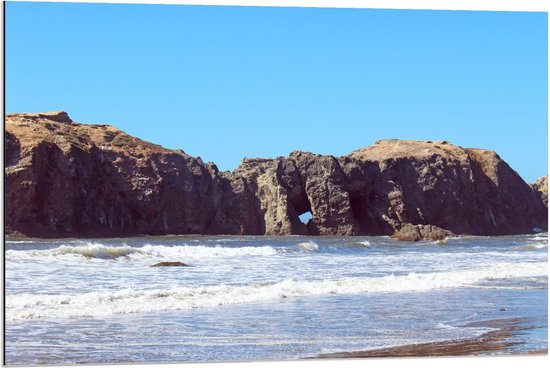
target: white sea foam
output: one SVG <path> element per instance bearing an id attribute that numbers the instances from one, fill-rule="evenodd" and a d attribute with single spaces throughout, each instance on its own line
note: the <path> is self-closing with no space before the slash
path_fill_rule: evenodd
<path id="1" fill-rule="evenodd" d="M 130 259 L 163 258 L 171 257 L 176 258 L 225 257 L 248 256 L 269 256 L 277 254 L 276 249 L 270 246 L 225 247 L 221 246 L 188 245 L 174 246 L 152 245 L 146 245 L 142 247 L 132 247 L 127 245 L 119 246 L 111 246 L 89 242 L 84 245 L 62 245 L 58 248 L 38 250 L 7 250 L 6 255 L 7 259 L 46 257 L 81 257 L 101 259 L 112 259 L 122 257 L 126 257 Z"/>
<path id="2" fill-rule="evenodd" d="M 519 249 L 527 251 L 535 250 L 546 249 L 548 248 L 548 244 L 542 243 L 534 243 L 530 244 L 527 244 L 519 247 Z"/>
<path id="3" fill-rule="evenodd" d="M 532 240 L 539 241 L 543 241 L 548 242 L 548 233 L 541 233 L 543 234 L 538 234 L 533 237 Z"/>
<path id="4" fill-rule="evenodd" d="M 248 256 L 271 256 L 277 254 L 277 250 L 271 246 L 253 246 L 237 247 L 209 246 L 198 245 L 194 246 L 185 245 L 181 246 L 171 246 L 147 245 L 139 249 L 145 254 L 160 257 L 225 257 Z"/>
<path id="5" fill-rule="evenodd" d="M 298 243 L 297 246 L 300 250 L 305 251 L 313 252 L 317 251 L 319 247 L 318 244 L 310 240 L 310 241 Z"/>
<path id="6" fill-rule="evenodd" d="M 70 254 L 79 255 L 90 258 L 110 259 L 127 256 L 140 251 L 136 248 L 126 245 L 118 247 L 107 246 L 97 243 L 91 243 L 84 246 L 75 246 L 63 245 L 50 251 L 51 255 L 63 255 Z"/>
<path id="7" fill-rule="evenodd" d="M 169 289 L 142 290 L 128 289 L 116 291 L 92 292 L 81 294 L 61 294 L 53 295 L 22 293 L 6 294 L 6 319 L 11 320 L 20 320 L 42 318 L 69 317 L 87 317 L 186 309 L 278 300 L 287 298 L 336 294 L 353 294 L 369 292 L 417 292 L 430 290 L 471 286 L 486 280 L 507 279 L 542 276 L 547 275 L 547 262 L 537 263 L 502 263 L 491 266 L 460 271 L 428 273 L 412 273 L 400 276 L 389 275 L 381 277 L 353 278 L 345 278 L 337 280 L 323 280 L 303 281 L 288 279 L 273 283 L 238 286 L 224 285 L 201 287 L 173 287 Z"/>
<path id="8" fill-rule="evenodd" d="M 370 245 L 371 245 L 369 241 L 361 241 L 357 243 L 365 247 L 370 247 Z"/>

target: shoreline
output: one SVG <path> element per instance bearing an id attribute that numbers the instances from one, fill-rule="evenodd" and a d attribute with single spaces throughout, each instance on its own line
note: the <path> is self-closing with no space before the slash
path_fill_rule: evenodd
<path id="1" fill-rule="evenodd" d="M 368 358 L 395 357 L 435 357 L 505 355 L 548 355 L 548 348 L 516 353 L 509 352 L 509 348 L 521 344 L 512 340 L 514 336 L 520 335 L 522 331 L 526 331 L 535 327 L 523 327 L 519 325 L 520 319 L 501 319 L 495 320 L 470 323 L 464 326 L 472 327 L 476 326 L 483 327 L 498 328 L 498 330 L 485 333 L 477 337 L 466 339 L 450 340 L 413 344 L 409 344 L 384 348 L 377 348 L 370 350 L 331 353 L 321 354 L 315 357 L 310 357 L 305 359 L 345 359 Z"/>

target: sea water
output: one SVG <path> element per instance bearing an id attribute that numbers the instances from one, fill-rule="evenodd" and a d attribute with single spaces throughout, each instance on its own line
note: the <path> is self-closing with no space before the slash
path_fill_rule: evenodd
<path id="1" fill-rule="evenodd" d="M 436 242 L 401 242 L 385 237 L 256 237 L 252 236 L 170 237 L 144 237 L 119 239 L 8 240 L 5 245 L 5 359 L 7 364 L 54 364 L 140 362 L 178 362 L 284 360 L 315 357 L 326 353 L 356 351 L 427 342 L 473 338 L 494 330 L 490 323 L 471 323 L 498 320 L 512 321 L 524 331 L 510 338 L 512 343 L 505 353 L 523 353 L 547 348 L 548 236 L 544 234 L 497 237 L 458 237 Z M 161 261 L 183 261 L 187 267 L 150 267 Z"/>

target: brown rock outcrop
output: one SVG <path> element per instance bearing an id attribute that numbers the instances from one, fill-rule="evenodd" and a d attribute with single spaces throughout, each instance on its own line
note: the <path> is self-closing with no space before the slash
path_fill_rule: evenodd
<path id="1" fill-rule="evenodd" d="M 215 209 L 211 200 L 213 180 L 209 169 L 201 160 L 177 151 L 168 150 L 132 137 L 111 126 L 78 124 L 73 122 L 63 113 L 48 114 L 20 114 L 8 115 L 6 119 L 6 157 L 5 178 L 6 230 L 32 236 L 113 236 L 117 235 L 202 233 L 206 232 Z"/>
<path id="2" fill-rule="evenodd" d="M 457 234 L 487 235 L 528 233 L 535 227 L 547 230 L 547 211 L 536 192 L 494 152 L 477 149 L 466 149 L 443 142 L 429 142 L 386 140 L 339 158 L 295 151 L 288 156 L 271 159 L 244 159 L 235 172 L 219 172 L 216 166 L 178 151 L 171 150 L 134 138 L 111 126 L 74 123 L 65 112 L 8 115 L 6 119 L 5 144 L 5 175 L 6 233 L 33 236 L 104 236 L 154 234 L 232 234 L 277 235 L 300 234 L 323 235 L 390 235 L 408 224 L 433 225 Z M 309 211 L 313 217 L 306 225 L 300 221 L 299 215 Z M 419 232 L 423 238 L 434 232 Z"/>
<path id="3" fill-rule="evenodd" d="M 539 178 L 535 183 L 531 184 L 532 187 L 535 191 L 537 195 L 546 208 L 548 208 L 548 176 L 544 176 L 544 177 Z"/>
<path id="4" fill-rule="evenodd" d="M 365 219 L 358 222 L 368 226 L 361 229 L 364 233 L 377 226 L 383 234 L 393 232 L 389 227 L 397 230 L 401 224 L 431 224 L 458 234 L 497 235 L 531 232 L 534 227 L 547 228 L 547 213 L 528 184 L 494 152 L 480 149 L 466 149 L 444 141 L 426 142 L 395 140 L 383 140 L 370 147 L 353 152 L 347 157 L 371 166 L 371 173 L 365 176 L 375 179 L 366 191 L 355 192 L 352 196 L 356 198 L 357 217 Z"/>
<path id="5" fill-rule="evenodd" d="M 429 240 L 434 241 L 441 240 L 445 239 L 454 235 L 451 231 L 445 230 L 438 227 L 434 225 L 419 225 L 405 224 L 399 230 L 394 233 L 391 237 L 398 240 L 407 241 L 412 241 Z"/>

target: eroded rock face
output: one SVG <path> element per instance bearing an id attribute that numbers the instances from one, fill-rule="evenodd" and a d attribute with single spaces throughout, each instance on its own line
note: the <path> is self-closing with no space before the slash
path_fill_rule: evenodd
<path id="1" fill-rule="evenodd" d="M 537 195 L 546 208 L 548 208 L 548 176 L 544 176 L 544 177 L 539 178 L 536 182 L 531 185 L 532 187 L 535 191 Z"/>
<path id="2" fill-rule="evenodd" d="M 374 219 L 369 226 L 361 230 L 369 233 L 369 228 L 379 227 L 380 231 L 384 233 L 392 232 L 388 227 L 398 230 L 401 224 L 431 224 L 458 234 L 495 235 L 519 233 L 529 233 L 534 226 L 547 228 L 547 213 L 530 188 L 495 152 L 478 149 L 466 149 L 444 142 L 427 142 L 392 140 L 383 140 L 370 147 L 353 152 L 347 157 L 360 161 L 361 165 L 375 164 L 379 170 L 373 169 L 366 176 L 374 179 L 367 191 L 357 192 L 352 196 L 361 196 L 359 203 L 356 203 L 361 218 Z M 369 224 L 369 221 L 359 221 L 363 224 Z"/>
<path id="3" fill-rule="evenodd" d="M 9 142 L 7 155 L 9 163 L 5 169 L 6 231 L 34 236 L 113 236 L 117 235 L 199 233 L 206 232 L 215 209 L 212 202 L 213 180 L 208 167 L 199 159 L 133 138 L 111 126 L 78 124 L 62 118 L 65 114 L 55 113 L 53 121 L 48 114 L 27 114 L 7 115 L 5 140 Z"/>
<path id="4" fill-rule="evenodd" d="M 386 140 L 339 158 L 298 151 L 276 159 L 244 159 L 234 172 L 219 172 L 216 166 L 178 151 L 169 150 L 130 136 L 111 126 L 74 123 L 65 112 L 7 115 L 5 141 L 6 167 L 6 233 L 33 236 L 104 236 L 154 234 L 219 234 L 272 235 L 304 234 L 317 235 L 392 235 L 407 224 L 432 225 L 459 234 L 498 235 L 530 232 L 534 228 L 547 229 L 547 209 L 541 200 L 543 183 L 532 189 L 494 152 L 477 149 L 466 149 L 443 142 L 429 142 Z M 299 215 L 310 211 L 313 218 L 306 224 L 300 222 Z M 420 231 L 421 236 L 431 233 Z"/>

